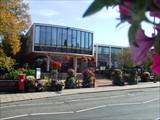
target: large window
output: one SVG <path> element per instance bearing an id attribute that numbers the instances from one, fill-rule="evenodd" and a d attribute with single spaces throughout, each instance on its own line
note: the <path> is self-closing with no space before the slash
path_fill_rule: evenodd
<path id="1" fill-rule="evenodd" d="M 67 44 L 69 48 L 72 46 L 72 30 L 70 29 L 68 29 L 68 37 Z"/>
<path id="2" fill-rule="evenodd" d="M 51 40 L 52 46 L 56 46 L 56 42 L 57 38 L 56 40 L 57 34 L 57 28 L 53 27 L 52 28 L 52 42 Z"/>
<path id="3" fill-rule="evenodd" d="M 36 26 L 35 37 L 35 43 L 36 45 L 39 44 L 40 40 L 40 27 L 38 26 Z"/>
<path id="4" fill-rule="evenodd" d="M 81 36 L 80 31 L 77 31 L 77 43 L 76 44 L 77 48 L 80 48 L 81 42 Z"/>
<path id="5" fill-rule="evenodd" d="M 40 45 L 45 45 L 45 27 L 43 26 L 41 27 L 40 28 Z"/>
<path id="6" fill-rule="evenodd" d="M 107 47 L 102 47 L 102 52 L 101 50 L 102 54 L 109 54 L 109 48 Z"/>
<path id="7" fill-rule="evenodd" d="M 63 29 L 62 41 L 62 45 L 66 47 L 67 47 L 67 29 Z"/>
<path id="8" fill-rule="evenodd" d="M 85 48 L 88 49 L 89 47 L 89 33 L 87 33 L 89 32 L 85 33 Z"/>
<path id="9" fill-rule="evenodd" d="M 50 47 L 52 40 L 52 34 L 51 27 L 46 27 L 46 45 L 49 45 Z"/>
<path id="10" fill-rule="evenodd" d="M 81 48 L 84 48 L 84 46 L 85 34 L 84 32 L 81 32 Z"/>
<path id="11" fill-rule="evenodd" d="M 62 28 L 58 28 L 57 39 L 57 46 L 61 46 L 62 44 Z"/>
<path id="12" fill-rule="evenodd" d="M 56 52 L 63 52 L 83 54 L 92 54 L 93 44 L 93 33 L 85 31 L 77 30 L 79 29 L 69 28 L 53 26 L 36 25 L 35 28 L 35 37 L 34 41 L 36 48 L 35 46 L 35 50 L 51 51 Z"/>
<path id="13" fill-rule="evenodd" d="M 76 39 L 77 41 L 76 36 L 76 30 L 73 30 L 72 33 L 72 47 L 75 48 L 76 48 L 76 42 L 77 44 Z"/>
<path id="14" fill-rule="evenodd" d="M 93 38 L 92 33 L 89 33 L 89 42 L 88 40 L 89 44 L 89 49 L 92 50 L 93 40 Z"/>

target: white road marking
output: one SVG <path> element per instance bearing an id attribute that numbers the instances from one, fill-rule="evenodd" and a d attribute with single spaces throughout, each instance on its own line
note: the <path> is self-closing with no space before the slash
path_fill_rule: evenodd
<path id="1" fill-rule="evenodd" d="M 143 104 L 148 103 L 159 100 L 160 98 L 154 98 L 156 99 L 147 100 L 149 101 L 144 101 Z"/>
<path id="2" fill-rule="evenodd" d="M 130 105 L 134 105 L 143 104 L 139 102 L 134 102 L 136 103 L 125 103 L 113 104 L 107 105 L 106 107 L 119 106 Z"/>
<path id="3" fill-rule="evenodd" d="M 107 99 L 112 98 L 116 98 L 125 96 L 127 95 L 117 95 L 115 96 L 111 96 L 103 97 L 89 98 L 81 99 L 77 99 L 69 100 L 68 102 L 82 101 L 96 100 Z"/>
<path id="4" fill-rule="evenodd" d="M 94 107 L 83 109 L 76 111 L 77 113 L 81 112 L 88 111 L 101 108 L 107 107 L 118 106 L 131 105 L 137 105 L 142 103 L 137 103 L 139 102 L 135 103 L 123 103 L 117 104 L 103 105 Z"/>
<path id="5" fill-rule="evenodd" d="M 5 108 L 18 107 L 31 106 L 37 106 L 46 105 L 50 105 L 54 103 L 34 103 L 36 104 L 32 103 L 34 104 L 27 104 L 15 105 L 3 106 L 0 107 L 1 108 Z"/>
<path id="6" fill-rule="evenodd" d="M 44 113 L 32 113 L 29 115 L 33 116 L 46 115 L 53 115 L 66 114 L 70 114 L 75 113 L 73 111 L 70 111 L 66 112 L 56 112 Z"/>
<path id="7" fill-rule="evenodd" d="M 10 120 L 11 119 L 20 118 L 28 116 L 34 116 L 47 115 L 55 115 L 66 114 L 70 114 L 75 113 L 73 111 L 70 111 L 66 112 L 59 112 L 45 113 L 36 113 L 26 114 L 13 116 L 4 118 L 0 118 L 0 120 Z"/>
<path id="8" fill-rule="evenodd" d="M 88 108 L 76 111 L 77 113 L 81 112 L 88 111 L 96 109 L 102 108 L 106 107 L 106 105 L 102 105 L 100 106 L 99 106 Z"/>
<path id="9" fill-rule="evenodd" d="M 55 102 L 55 104 L 64 104 L 64 102 Z"/>
<path id="10" fill-rule="evenodd" d="M 0 119 L 1 120 L 7 120 L 11 119 L 24 117 L 29 116 L 28 114 L 24 114 L 22 115 L 18 115 L 9 117 L 3 118 Z"/>
<path id="11" fill-rule="evenodd" d="M 58 104 L 64 104 L 65 102 L 56 102 L 54 103 L 38 103 L 28 104 L 14 105 L 5 106 L 1 106 L 0 109 L 5 108 L 19 107 L 32 106 L 36 106 L 45 105 Z M 83 101 L 96 100 L 106 99 L 110 98 L 114 98 L 126 96 L 127 95 L 118 95 L 114 96 L 110 96 L 104 97 L 92 98 L 80 99 L 76 99 L 68 100 L 67 102 L 72 102 Z"/>

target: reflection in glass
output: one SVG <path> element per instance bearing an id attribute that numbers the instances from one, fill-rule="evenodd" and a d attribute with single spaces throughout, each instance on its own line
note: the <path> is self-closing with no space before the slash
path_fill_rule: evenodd
<path id="1" fill-rule="evenodd" d="M 81 48 L 84 48 L 84 41 L 85 39 L 84 32 L 81 32 Z"/>
<path id="2" fill-rule="evenodd" d="M 35 40 L 35 44 L 39 44 L 40 40 L 40 27 L 38 26 L 36 26 L 36 30 L 35 33 L 36 31 Z"/>
<path id="3" fill-rule="evenodd" d="M 89 49 L 92 50 L 93 40 L 93 34 L 91 33 L 89 33 Z"/>
<path id="4" fill-rule="evenodd" d="M 77 44 L 76 39 L 76 30 L 73 30 L 72 33 L 72 47 L 75 48 L 76 48 L 76 42 Z"/>
<path id="5" fill-rule="evenodd" d="M 80 32 L 81 31 L 77 31 L 77 40 L 76 47 L 79 48 L 80 48 L 81 39 Z"/>
<path id="6" fill-rule="evenodd" d="M 63 29 L 62 44 L 62 45 L 67 47 L 67 29 Z"/>
<path id="7" fill-rule="evenodd" d="M 89 47 L 89 36 L 88 32 L 86 33 L 85 34 L 85 48 L 88 49 Z"/>
<path id="8" fill-rule="evenodd" d="M 51 33 L 52 35 L 51 27 L 46 27 L 46 45 L 51 45 L 52 38 L 50 37 L 52 37 Z"/>
<path id="9" fill-rule="evenodd" d="M 55 27 L 52 27 L 52 46 L 55 46 L 56 44 L 56 34 L 57 32 Z"/>
<path id="10" fill-rule="evenodd" d="M 43 25 L 40 29 L 40 45 L 45 45 L 45 27 Z"/>
<path id="11" fill-rule="evenodd" d="M 71 41 L 72 37 L 72 33 L 71 29 L 68 29 L 68 37 L 67 41 L 68 45 L 67 43 L 68 47 L 71 47 L 72 43 L 72 39 Z"/>
<path id="12" fill-rule="evenodd" d="M 61 46 L 62 36 L 62 28 L 58 28 L 57 39 L 57 46 Z"/>

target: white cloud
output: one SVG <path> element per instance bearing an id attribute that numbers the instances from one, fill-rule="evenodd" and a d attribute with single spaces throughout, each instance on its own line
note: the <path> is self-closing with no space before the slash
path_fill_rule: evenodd
<path id="1" fill-rule="evenodd" d="M 37 11 L 37 13 L 38 11 L 40 15 L 46 17 L 50 17 L 60 14 L 56 11 L 51 9 L 45 9 Z"/>
<path id="2" fill-rule="evenodd" d="M 113 9 L 111 8 L 110 7 L 107 11 L 106 8 L 99 12 L 94 15 L 94 17 L 102 19 L 107 18 L 118 18 L 119 17 L 119 13 L 117 9 L 117 7 Z"/>

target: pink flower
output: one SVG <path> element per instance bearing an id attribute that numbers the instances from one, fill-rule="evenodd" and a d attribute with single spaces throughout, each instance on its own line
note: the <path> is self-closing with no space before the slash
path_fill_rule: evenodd
<path id="1" fill-rule="evenodd" d="M 120 13 L 127 16 L 130 15 L 130 11 L 129 13 L 130 10 L 124 6 L 122 5 L 119 6 Z"/>
<path id="2" fill-rule="evenodd" d="M 136 42 L 137 46 L 131 45 L 131 51 L 132 53 L 131 58 L 133 62 L 133 63 L 137 64 L 141 64 L 146 60 L 147 56 L 147 54 L 149 50 L 153 45 L 155 41 L 155 37 L 151 38 L 150 38 L 146 36 L 145 37 L 144 30 L 140 29 L 137 31 L 136 38 Z"/>
<path id="3" fill-rule="evenodd" d="M 155 53 L 153 56 L 153 60 L 152 71 L 158 75 L 159 77 L 160 75 L 160 55 L 157 54 L 159 53 Z"/>
<path id="4" fill-rule="evenodd" d="M 154 4 L 158 5 L 159 7 L 160 3 L 160 0 L 154 0 Z"/>

